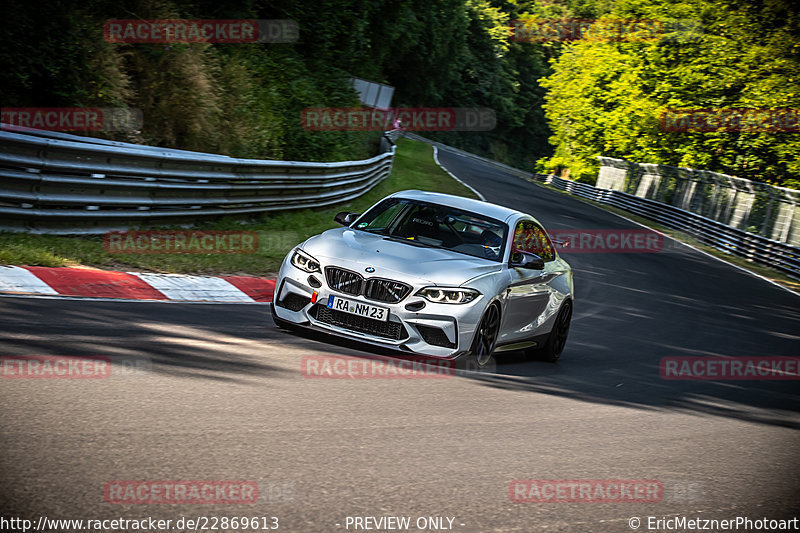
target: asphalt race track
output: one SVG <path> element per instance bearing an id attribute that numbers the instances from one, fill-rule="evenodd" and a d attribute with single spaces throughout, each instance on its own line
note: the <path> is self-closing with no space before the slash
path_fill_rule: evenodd
<path id="1" fill-rule="evenodd" d="M 567 255 L 575 271 L 575 313 L 566 352 L 557 364 L 524 361 L 514 354 L 498 360 L 495 372 L 438 379 L 307 379 L 300 372 L 305 356 L 372 355 L 351 343 L 275 330 L 267 305 L 155 303 L 0 297 L 0 355 L 102 356 L 134 364 L 133 371 L 106 379 L 0 379 L 2 418 L 0 433 L 0 513 L 3 517 L 84 519 L 278 516 L 280 531 L 307 532 L 357 531 L 351 517 L 411 516 L 412 531 L 504 532 L 631 532 L 630 517 L 641 518 L 640 531 L 648 531 L 647 517 L 789 519 L 797 514 L 800 483 L 800 388 L 797 381 L 681 381 L 661 379 L 658 363 L 666 356 L 797 356 L 800 351 L 800 297 L 671 240 L 659 253 L 588 253 Z M 492 201 L 530 212 L 549 229 L 638 229 L 634 223 L 476 162 L 440 150 L 441 163 Z M 262 487 L 257 503 L 109 503 L 103 488 L 122 480 L 250 480 Z M 664 494 L 657 502 L 515 503 L 508 486 L 516 480 L 659 480 Z M 447 517 L 440 527 L 416 528 L 418 517 Z"/>

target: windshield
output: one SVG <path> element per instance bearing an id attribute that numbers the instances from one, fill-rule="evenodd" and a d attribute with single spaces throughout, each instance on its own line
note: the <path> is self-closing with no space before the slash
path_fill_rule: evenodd
<path id="1" fill-rule="evenodd" d="M 498 262 L 502 260 L 507 234 L 507 226 L 502 222 L 480 215 L 446 206 L 413 200 L 398 198 L 390 198 L 379 203 L 360 218 L 354 228 L 373 233 L 414 245 L 446 249 L 474 257 L 482 258 Z"/>

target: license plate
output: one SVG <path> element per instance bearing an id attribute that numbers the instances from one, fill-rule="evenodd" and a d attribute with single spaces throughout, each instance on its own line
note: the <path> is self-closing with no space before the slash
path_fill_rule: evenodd
<path id="1" fill-rule="evenodd" d="M 361 302 L 347 299 L 332 295 L 330 295 L 328 301 L 327 307 L 331 309 L 372 319 L 383 321 L 388 321 L 390 311 L 386 308 L 375 306 Z"/>

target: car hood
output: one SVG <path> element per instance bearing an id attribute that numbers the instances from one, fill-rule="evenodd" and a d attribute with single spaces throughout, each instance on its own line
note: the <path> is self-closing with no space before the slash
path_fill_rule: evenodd
<path id="1" fill-rule="evenodd" d="M 499 271 L 501 267 L 499 263 L 446 250 L 412 245 L 387 239 L 385 237 L 347 228 L 336 228 L 310 238 L 300 247 L 325 265 L 336 265 L 357 272 L 366 277 L 380 277 L 413 283 L 415 278 L 420 282 L 441 285 L 457 286 L 477 276 L 494 271 Z M 365 272 L 366 267 L 373 267 L 376 272 L 369 273 Z"/>

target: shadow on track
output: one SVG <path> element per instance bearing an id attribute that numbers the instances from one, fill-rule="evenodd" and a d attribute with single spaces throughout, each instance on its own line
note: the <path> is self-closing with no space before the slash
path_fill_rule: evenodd
<path id="1" fill-rule="evenodd" d="M 131 303 L 108 301 L 80 301 L 43 299 L 1 298 L 0 303 L 2 329 L 14 333 L 0 340 L 0 352 L 4 355 L 53 355 L 71 357 L 110 356 L 113 370 L 115 360 L 126 363 L 137 362 L 152 372 L 215 380 L 236 381 L 253 375 L 279 377 L 284 371 L 263 358 L 264 332 L 269 320 L 266 306 L 254 306 L 145 303 Z"/>

